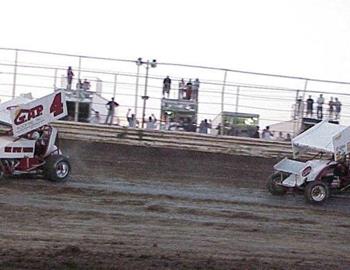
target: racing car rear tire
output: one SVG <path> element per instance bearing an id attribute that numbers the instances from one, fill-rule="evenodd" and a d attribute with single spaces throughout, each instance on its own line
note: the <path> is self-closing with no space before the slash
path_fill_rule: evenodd
<path id="1" fill-rule="evenodd" d="M 328 185 L 320 181 L 315 181 L 307 184 L 304 192 L 305 198 L 308 202 L 316 204 L 320 204 L 326 201 L 328 198 L 330 194 L 329 188 Z"/>
<path id="2" fill-rule="evenodd" d="M 289 176 L 281 172 L 278 172 L 273 174 L 269 177 L 267 184 L 267 188 L 272 195 L 282 196 L 282 195 L 286 194 L 287 190 L 287 188 L 280 185 L 282 181 L 288 177 Z"/>
<path id="3" fill-rule="evenodd" d="M 62 155 L 52 155 L 48 157 L 44 166 L 44 173 L 47 179 L 54 182 L 63 182 L 67 180 L 71 170 L 71 167 L 69 162 L 67 158 Z"/>

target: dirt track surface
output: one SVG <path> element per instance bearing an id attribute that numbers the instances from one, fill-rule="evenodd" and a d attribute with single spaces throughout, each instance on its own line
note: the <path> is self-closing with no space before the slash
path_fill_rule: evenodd
<path id="1" fill-rule="evenodd" d="M 65 141 L 62 146 L 71 157 L 74 172 L 70 181 L 63 184 L 55 184 L 39 179 L 13 179 L 0 182 L 0 269 L 350 269 L 349 243 L 350 239 L 350 195 L 334 196 L 323 206 L 306 205 L 302 196 L 273 197 L 264 190 L 265 177 L 270 173 L 274 160 L 179 151 L 141 148 L 124 146 L 96 145 Z"/>

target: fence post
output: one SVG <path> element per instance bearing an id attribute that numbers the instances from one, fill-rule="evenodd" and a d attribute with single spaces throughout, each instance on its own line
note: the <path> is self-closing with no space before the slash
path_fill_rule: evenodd
<path id="1" fill-rule="evenodd" d="M 221 115 L 220 130 L 220 134 L 223 135 L 224 128 L 223 123 L 224 125 L 224 114 L 223 116 L 224 110 L 224 97 L 226 84 L 227 74 L 227 70 L 225 70 L 223 82 L 221 97 Z"/>
<path id="2" fill-rule="evenodd" d="M 116 95 L 117 85 L 117 78 L 118 74 L 114 74 L 114 80 L 113 93 L 113 97 L 117 96 Z"/>
<path id="3" fill-rule="evenodd" d="M 239 98 L 240 90 L 240 86 L 237 86 L 236 95 L 236 99 L 235 110 L 236 114 L 238 112 L 239 104 Z"/>
<path id="4" fill-rule="evenodd" d="M 137 70 L 136 81 L 135 96 L 135 100 L 134 111 L 136 119 L 137 119 L 137 112 L 138 102 L 138 98 L 139 82 L 139 77 L 140 65 L 137 65 Z"/>
<path id="5" fill-rule="evenodd" d="M 57 82 L 58 70 L 59 69 L 55 68 L 54 77 L 54 90 L 58 89 L 57 88 Z"/>
<path id="6" fill-rule="evenodd" d="M 79 107 L 80 93 L 80 89 L 76 89 L 76 97 L 75 108 L 75 112 L 74 121 L 78 122 L 79 118 Z M 80 79 L 81 73 L 81 62 L 82 58 L 83 57 L 79 56 L 78 73 L 78 80 Z"/>
<path id="7" fill-rule="evenodd" d="M 16 49 L 15 52 L 15 58 L 14 69 L 13 82 L 12 97 L 13 98 L 15 98 L 16 94 L 16 88 L 17 72 L 18 56 L 18 49 Z"/>

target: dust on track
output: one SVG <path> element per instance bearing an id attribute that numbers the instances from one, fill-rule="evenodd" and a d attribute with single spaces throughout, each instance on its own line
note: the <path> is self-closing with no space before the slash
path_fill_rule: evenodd
<path id="1" fill-rule="evenodd" d="M 349 245 L 350 212 L 349 207 L 350 195 L 332 198 L 325 206 L 314 206 L 306 204 L 302 196 L 273 197 L 264 190 L 264 183 L 275 160 L 150 148 L 86 144 L 82 148 L 81 143 L 64 141 L 63 146 L 71 157 L 74 171 L 71 181 L 63 184 L 55 184 L 39 179 L 13 179 L 0 182 L 0 269 L 7 269 L 306 269 L 345 269 L 350 266 Z"/>

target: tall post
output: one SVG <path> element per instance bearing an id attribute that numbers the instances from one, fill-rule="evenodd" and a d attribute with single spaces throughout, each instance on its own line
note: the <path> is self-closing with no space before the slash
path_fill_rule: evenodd
<path id="1" fill-rule="evenodd" d="M 304 103 L 306 91 L 307 91 L 308 83 L 309 80 L 306 79 L 304 84 L 304 88 L 303 93 L 301 107 L 301 118 L 303 117 L 304 111 Z"/>
<path id="2" fill-rule="evenodd" d="M 294 109 L 294 114 L 293 119 L 295 120 L 297 119 L 297 115 L 299 114 L 297 114 L 298 106 L 297 108 L 298 103 L 299 91 L 301 90 L 297 90 L 296 93 Z"/>
<path id="3" fill-rule="evenodd" d="M 55 68 L 54 75 L 54 82 L 53 87 L 54 85 L 54 90 L 58 89 L 57 88 L 57 82 L 58 70 L 59 69 Z"/>
<path id="4" fill-rule="evenodd" d="M 116 95 L 117 85 L 117 76 L 119 75 L 115 74 L 114 77 L 114 84 L 113 93 L 113 97 L 117 96 Z"/>
<path id="5" fill-rule="evenodd" d="M 225 70 L 223 82 L 222 88 L 221 99 L 221 115 L 220 130 L 220 134 L 223 135 L 224 127 L 224 97 L 226 84 L 227 74 L 227 70 Z"/>
<path id="6" fill-rule="evenodd" d="M 81 66 L 82 58 L 83 57 L 79 56 L 78 71 L 78 80 L 81 79 Z"/>
<path id="7" fill-rule="evenodd" d="M 13 82 L 12 97 L 13 98 L 15 98 L 16 92 L 16 81 L 17 73 L 18 57 L 18 51 L 16 48 L 15 53 L 15 58 L 14 69 Z"/>
<path id="8" fill-rule="evenodd" d="M 235 110 L 236 114 L 238 112 L 239 104 L 239 98 L 240 90 L 240 86 L 237 86 L 236 95 L 236 99 Z"/>
<path id="9" fill-rule="evenodd" d="M 79 118 L 79 109 L 80 93 L 80 89 L 76 89 L 76 95 L 75 110 L 75 114 L 74 121 L 78 122 Z M 81 56 L 79 56 L 78 73 L 78 80 L 80 79 L 81 73 L 81 60 L 82 60 Z"/>
<path id="10" fill-rule="evenodd" d="M 137 65 L 137 70 L 136 81 L 135 96 L 135 100 L 134 111 L 136 119 L 137 119 L 137 113 L 138 101 L 138 97 L 139 83 L 139 79 L 140 65 Z"/>
<path id="11" fill-rule="evenodd" d="M 149 97 L 147 95 L 148 80 L 149 66 L 149 59 L 146 64 L 146 74 L 145 81 L 144 96 L 142 96 L 143 102 L 142 120 L 142 128 L 144 128 L 145 116 L 146 106 L 146 102 Z"/>

